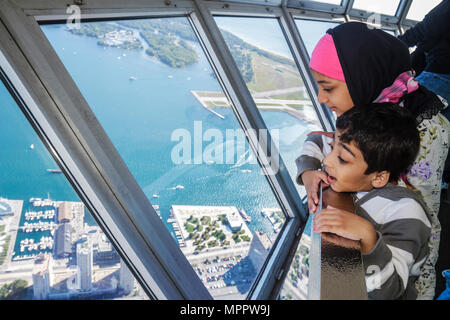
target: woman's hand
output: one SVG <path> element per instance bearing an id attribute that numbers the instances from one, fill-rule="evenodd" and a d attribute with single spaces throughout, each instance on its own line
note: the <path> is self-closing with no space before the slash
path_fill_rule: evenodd
<path id="1" fill-rule="evenodd" d="M 325 209 L 322 209 L 321 212 L 314 217 L 314 231 L 319 233 L 326 232 L 335 234 L 351 240 L 361 241 L 361 252 L 364 254 L 370 253 L 378 241 L 378 236 L 374 228 L 370 222 L 352 213 L 329 206 Z"/>
<path id="2" fill-rule="evenodd" d="M 328 187 L 328 181 L 327 183 L 328 176 L 326 173 L 318 170 L 306 170 L 301 176 L 304 185 L 307 193 L 308 206 L 310 213 L 315 213 L 317 209 L 319 202 L 319 185 L 322 180 L 323 185 Z"/>

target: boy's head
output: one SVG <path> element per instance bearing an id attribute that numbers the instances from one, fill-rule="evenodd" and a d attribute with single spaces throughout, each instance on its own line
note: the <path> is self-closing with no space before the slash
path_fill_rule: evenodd
<path id="1" fill-rule="evenodd" d="M 408 112 L 398 105 L 387 103 L 376 103 L 365 106 L 360 106 L 350 109 L 338 118 L 336 124 L 337 128 L 332 146 L 333 150 L 324 160 L 325 169 L 329 177 L 328 182 L 333 190 L 339 192 L 346 192 L 369 191 L 374 188 L 384 187 L 388 182 L 397 181 L 401 174 L 405 172 L 414 161 L 418 153 L 420 145 L 420 139 L 415 120 Z"/>

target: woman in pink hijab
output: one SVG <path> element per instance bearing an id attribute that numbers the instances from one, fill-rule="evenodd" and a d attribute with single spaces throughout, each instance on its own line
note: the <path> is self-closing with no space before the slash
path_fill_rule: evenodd
<path id="1" fill-rule="evenodd" d="M 319 87 L 318 96 L 319 102 L 324 104 L 339 116 L 353 107 L 384 102 L 397 103 L 409 111 L 414 117 L 421 136 L 421 145 L 420 152 L 414 164 L 398 183 L 405 186 L 413 187 L 420 192 L 431 214 L 432 230 L 429 261 L 425 263 L 427 269 L 416 283 L 420 299 L 433 299 L 435 284 L 435 264 L 437 259 L 441 227 L 437 217 L 439 211 L 442 173 L 449 146 L 450 125 L 446 118 L 440 113 L 447 105 L 442 99 L 415 81 L 408 48 L 397 38 L 379 29 L 374 29 L 363 23 L 351 22 L 342 24 L 330 30 L 320 39 L 311 56 L 310 67 L 313 75 Z M 323 135 L 311 135 L 305 142 L 301 155 L 296 161 L 298 171 L 297 182 L 305 186 L 307 193 L 309 210 L 313 213 L 317 210 L 319 183 L 327 184 L 327 174 L 321 170 L 323 160 L 331 150 L 329 145 L 332 139 Z"/>

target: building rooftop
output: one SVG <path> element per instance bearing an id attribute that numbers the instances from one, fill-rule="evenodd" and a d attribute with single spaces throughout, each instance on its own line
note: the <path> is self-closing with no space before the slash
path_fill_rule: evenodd
<path id="1" fill-rule="evenodd" d="M 65 220 L 71 221 L 73 217 L 72 210 L 72 204 L 73 203 L 64 201 L 65 202 L 62 202 L 58 208 L 58 222 L 61 222 Z"/>
<path id="2" fill-rule="evenodd" d="M 49 270 L 50 261 L 51 257 L 49 254 L 40 254 L 35 258 L 34 263 L 33 270 L 33 274 L 44 274 L 48 272 Z"/>
<path id="3" fill-rule="evenodd" d="M 256 231 L 254 234 L 260 241 L 265 249 L 268 250 L 272 247 L 273 243 L 272 242 L 266 233 L 262 231 Z"/>

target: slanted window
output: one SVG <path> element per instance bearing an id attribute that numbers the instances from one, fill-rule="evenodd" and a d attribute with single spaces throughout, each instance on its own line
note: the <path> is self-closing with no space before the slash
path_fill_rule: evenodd
<path id="1" fill-rule="evenodd" d="M 28 300 L 35 299 L 112 299 L 119 298 L 148 299 L 146 295 L 108 238 L 96 222 L 67 180 L 47 149 L 22 113 L 4 85 L 0 81 L 0 103 L 2 107 L 2 116 L 0 120 L 0 144 L 3 150 L 0 168 L 0 299 Z"/>
<path id="2" fill-rule="evenodd" d="M 68 28 L 64 25 L 43 25 L 42 29 L 90 106 L 109 137 L 173 238 L 213 297 L 219 299 L 245 299 L 258 273 L 262 268 L 285 222 L 285 217 L 278 203 L 215 75 L 187 19 L 179 17 L 81 23 L 80 29 Z M 297 125 L 288 113 L 276 110 L 268 112 L 290 122 L 292 127 Z M 300 94 L 289 90 L 278 95 Z M 247 65 L 249 74 L 254 72 L 254 65 Z M 279 72 L 294 73 L 281 67 Z M 249 57 L 243 54 L 244 64 Z"/>

